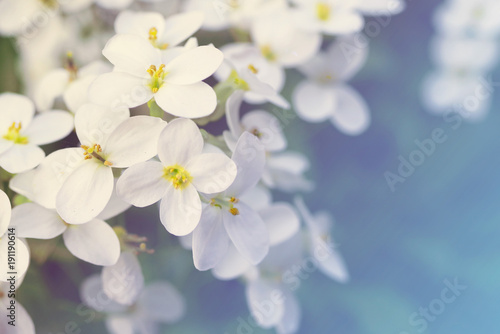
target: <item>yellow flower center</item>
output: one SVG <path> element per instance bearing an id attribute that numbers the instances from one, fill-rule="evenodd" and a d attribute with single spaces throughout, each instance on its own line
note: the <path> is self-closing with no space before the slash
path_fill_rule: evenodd
<path id="1" fill-rule="evenodd" d="M 68 71 L 69 75 L 69 80 L 70 82 L 75 80 L 77 79 L 78 69 L 74 61 L 72 52 L 67 52 L 67 56 L 65 65 L 65 69 Z"/>
<path id="2" fill-rule="evenodd" d="M 184 189 L 192 182 L 192 178 L 188 171 L 179 165 L 175 165 L 164 168 L 164 178 L 165 178 L 172 183 L 175 189 Z"/>
<path id="3" fill-rule="evenodd" d="M 109 167 L 112 166 L 112 163 L 108 161 L 104 158 L 102 156 L 100 153 L 102 153 L 102 149 L 100 145 L 99 144 L 95 144 L 91 146 L 81 145 L 81 147 L 84 151 L 83 153 L 86 161 L 87 160 L 94 158 L 102 162 L 104 165 Z"/>
<path id="4" fill-rule="evenodd" d="M 228 79 L 228 80 L 235 88 L 236 89 L 244 90 L 245 91 L 249 91 L 250 89 L 248 83 L 239 76 L 236 70 L 232 70 Z"/>
<path id="5" fill-rule="evenodd" d="M 48 7 L 49 8 L 54 9 L 58 7 L 58 1 L 56 0 L 40 0 L 44 6 Z"/>
<path id="6" fill-rule="evenodd" d="M 233 205 L 239 202 L 239 199 L 234 197 L 229 197 L 231 198 L 212 198 L 210 202 L 210 205 L 222 209 L 228 210 L 233 216 L 239 215 L 239 210 Z"/>
<path id="7" fill-rule="evenodd" d="M 157 69 L 155 65 L 151 65 L 147 72 L 150 74 L 151 78 L 149 85 L 150 88 L 153 93 L 156 93 L 159 89 L 163 85 L 165 76 L 169 73 L 163 71 L 164 67 L 165 69 L 165 64 L 161 64 L 158 69 Z"/>
<path id="8" fill-rule="evenodd" d="M 327 21 L 330 19 L 331 15 L 331 8 L 329 4 L 322 2 L 320 2 L 316 4 L 316 15 L 319 20 L 323 21 Z"/>
<path id="9" fill-rule="evenodd" d="M 249 64 L 248 67 L 248 68 L 252 73 L 257 74 L 258 74 L 258 70 L 253 64 Z"/>
<path id="10" fill-rule="evenodd" d="M 262 54 L 268 61 L 272 62 L 276 61 L 277 57 L 276 54 L 269 45 L 265 45 L 260 47 L 260 50 Z"/>
<path id="11" fill-rule="evenodd" d="M 20 131 L 22 127 L 21 122 L 17 123 L 17 125 L 16 126 L 16 122 L 13 122 L 11 126 L 9 127 L 7 133 L 2 137 L 7 140 L 12 141 L 16 144 L 27 144 L 28 142 L 28 137 L 20 135 Z"/>
<path id="12" fill-rule="evenodd" d="M 158 39 L 157 35 L 158 33 L 157 28 L 153 27 L 149 30 L 149 39 L 151 43 L 154 47 L 159 49 L 164 50 L 168 48 L 169 44 L 167 43 L 158 44 Z"/>

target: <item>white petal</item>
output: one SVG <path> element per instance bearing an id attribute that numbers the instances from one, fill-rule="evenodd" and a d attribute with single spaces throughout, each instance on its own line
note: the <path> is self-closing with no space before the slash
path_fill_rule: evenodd
<path id="1" fill-rule="evenodd" d="M 159 140 L 158 155 L 164 166 L 169 166 L 178 164 L 184 167 L 191 158 L 202 153 L 204 142 L 199 129 L 193 121 L 186 119 L 176 119 L 169 123 L 162 132 Z"/>
<path id="2" fill-rule="evenodd" d="M 234 205 L 238 209 L 239 213 L 236 215 L 223 211 L 223 217 L 224 225 L 230 238 L 239 252 L 254 265 L 258 264 L 267 255 L 269 248 L 269 233 L 261 217 L 253 210 L 244 203 L 240 202 Z"/>
<path id="3" fill-rule="evenodd" d="M 333 80 L 348 81 L 363 67 L 366 62 L 369 50 L 368 46 L 364 47 L 356 47 L 356 39 L 360 37 L 355 34 L 353 35 L 341 36 L 328 48 L 326 56 L 327 63 L 327 67 L 322 69 L 323 71 L 328 70 Z"/>
<path id="4" fill-rule="evenodd" d="M 205 79 L 214 73 L 221 64 L 224 58 L 223 53 L 211 45 L 206 46 L 201 46 L 191 50 L 182 53 L 167 64 L 166 65 L 164 70 L 167 74 L 165 80 L 168 84 L 179 85 L 186 85 L 193 84 Z"/>
<path id="5" fill-rule="evenodd" d="M 112 315 L 107 317 L 105 321 L 106 329 L 112 334 L 134 334 L 135 330 L 134 329 L 134 323 L 132 318 L 127 316 Z"/>
<path id="6" fill-rule="evenodd" d="M 236 164 L 238 169 L 236 178 L 230 187 L 226 190 L 226 194 L 233 196 L 242 194 L 247 190 L 255 186 L 260 179 L 265 165 L 265 152 L 264 147 L 260 142 L 257 137 L 247 132 L 244 132 L 239 139 L 237 145 L 233 154 L 232 159 Z"/>
<path id="7" fill-rule="evenodd" d="M 8 324 L 6 334 L 35 334 L 35 327 L 32 319 L 30 315 L 24 307 L 20 303 L 16 303 L 16 325 L 17 326 L 13 327 Z"/>
<path id="8" fill-rule="evenodd" d="M 97 219 L 93 219 L 87 223 L 79 225 L 71 225 L 63 234 L 63 240 L 68 250 L 76 257 L 82 260 L 96 265 L 105 266 L 113 265 L 117 262 L 120 255 L 120 244 L 117 235 L 109 225 L 103 221 Z"/>
<path id="9" fill-rule="evenodd" d="M 278 202 L 280 203 L 275 203 L 263 210 L 259 211 L 259 214 L 265 222 L 269 232 L 270 242 L 271 246 L 276 245 L 286 240 L 294 235 L 299 231 L 300 225 L 299 217 L 291 205 L 285 202 Z"/>
<path id="10" fill-rule="evenodd" d="M 169 185 L 160 205 L 160 218 L 167 231 L 177 236 L 182 236 L 191 233 L 197 226 L 200 220 L 202 210 L 200 197 L 194 186 L 190 185 L 183 189 L 176 189 L 171 185 Z"/>
<path id="11" fill-rule="evenodd" d="M 161 132 L 167 123 L 157 117 L 147 116 L 136 116 L 128 119 L 122 123 L 112 132 L 103 148 L 103 153 L 107 155 L 107 160 L 113 164 L 113 167 L 121 168 L 130 166 L 150 159 L 157 154 L 158 139 Z"/>
<path id="12" fill-rule="evenodd" d="M 133 1 L 134 0 L 96 0 L 96 3 L 100 6 L 104 8 L 113 10 L 118 10 L 123 9 L 129 6 Z"/>
<path id="13" fill-rule="evenodd" d="M 68 109 L 69 110 L 74 113 L 83 105 L 89 101 L 88 94 L 89 87 L 98 76 L 98 74 L 92 74 L 72 82 L 68 86 L 63 95 L 64 102 Z"/>
<path id="14" fill-rule="evenodd" d="M 231 94 L 227 100 L 226 105 L 226 115 L 227 123 L 232 135 L 237 138 L 242 134 L 243 128 L 240 123 L 240 118 L 239 116 L 241 105 L 243 101 L 243 97 L 244 91 L 238 90 Z"/>
<path id="15" fill-rule="evenodd" d="M 363 17 L 359 14 L 355 12 L 347 10 L 337 10 L 335 14 L 326 22 L 321 25 L 325 34 L 338 35 L 348 34 L 360 31 L 364 25 L 364 21 Z"/>
<path id="16" fill-rule="evenodd" d="M 137 207 L 144 207 L 157 202 L 163 197 L 170 183 L 163 177 L 164 173 L 164 168 L 162 164 L 156 161 L 149 161 L 131 166 L 121 175 L 117 183 L 117 194 L 125 201 Z"/>
<path id="17" fill-rule="evenodd" d="M 229 280 L 234 279 L 244 274 L 248 270 L 253 266 L 237 251 L 235 247 L 231 244 L 227 250 L 224 256 L 212 270 L 212 274 L 219 280 Z"/>
<path id="18" fill-rule="evenodd" d="M 249 283 L 246 289 L 247 304 L 253 317 L 260 327 L 267 329 L 277 325 L 283 316 L 284 312 L 284 302 L 280 298 L 276 298 L 277 292 L 281 292 L 277 284 L 258 279 Z"/>
<path id="19" fill-rule="evenodd" d="M 112 169 L 101 164 L 103 163 L 92 161 L 96 159 L 91 159 L 84 163 L 74 171 L 71 174 L 66 180 L 57 195 L 56 207 L 59 214 L 68 224 L 83 224 L 98 216 L 107 204 L 112 193 L 114 185 Z"/>
<path id="20" fill-rule="evenodd" d="M 16 144 L 8 150 L 0 155 L 0 167 L 13 174 L 21 173 L 32 169 L 39 165 L 42 161 L 45 156 L 44 151 L 37 146 L 32 144 Z"/>
<path id="21" fill-rule="evenodd" d="M 283 126 L 277 118 L 269 112 L 261 110 L 254 110 L 244 115 L 241 121 L 244 128 L 251 133 L 256 130 L 258 131 L 260 141 L 265 147 L 267 151 L 279 151 L 285 149 L 287 145 L 286 139 L 282 132 Z"/>
<path id="22" fill-rule="evenodd" d="M 193 233 L 193 240 L 192 244 L 193 250 L 193 259 L 195 267 L 199 270 L 204 271 L 215 267 L 221 260 L 227 251 L 229 243 L 229 238 L 225 230 L 223 222 L 221 209 L 211 206 L 207 206 L 203 211 L 200 222 Z"/>
<path id="23" fill-rule="evenodd" d="M 64 182 L 71 173 L 82 164 L 84 160 L 83 156 L 82 149 L 78 148 L 67 148 L 65 149 L 57 150 L 46 157 L 36 170 L 33 176 L 33 200 L 47 208 L 55 208 L 57 195 Z"/>
<path id="24" fill-rule="evenodd" d="M 103 291 L 113 300 L 123 305 L 133 305 L 137 300 L 144 286 L 144 278 L 142 272 L 141 267 L 137 258 L 132 252 L 123 252 L 120 256 L 116 264 L 110 266 L 104 267 L 101 274 L 103 285 Z"/>
<path id="25" fill-rule="evenodd" d="M 148 40 L 139 36 L 128 34 L 118 34 L 111 38 L 107 43 L 103 50 L 103 55 L 115 66 L 116 70 L 122 71 L 133 75 L 137 77 L 148 78 L 149 76 L 147 71 L 151 65 L 159 66 L 161 58 L 160 51 L 152 46 Z"/>
<path id="26" fill-rule="evenodd" d="M 8 129 L 14 122 L 21 123 L 22 129 L 27 128 L 33 117 L 35 110 L 34 106 L 30 99 L 24 96 L 18 94 L 12 93 L 2 93 L 0 96 L 0 107 L 2 111 L 2 116 L 0 119 L 0 132 L 2 135 L 6 133 Z"/>
<path id="27" fill-rule="evenodd" d="M 14 236 L 16 235 L 10 235 L 10 236 L 6 234 L 1 237 L 0 242 L 0 261 L 3 265 L 0 269 L 0 282 L 6 282 L 7 280 L 12 274 L 7 274 L 12 271 L 16 272 L 16 276 L 20 277 L 24 276 L 28 268 L 30 260 L 30 252 L 28 247 L 26 243 L 21 239 Z M 9 241 L 14 242 L 16 250 L 15 258 L 14 271 L 8 265 L 9 262 L 13 262 L 8 260 L 8 251 Z"/>
<path id="28" fill-rule="evenodd" d="M 293 103 L 298 116 L 302 119 L 309 122 L 322 122 L 332 115 L 334 109 L 337 103 L 337 99 L 334 90 L 329 86 L 324 86 L 307 80 L 301 82 L 296 88 L 293 94 Z"/>
<path id="29" fill-rule="evenodd" d="M 167 43 L 171 46 L 175 46 L 188 38 L 196 32 L 201 26 L 203 22 L 204 18 L 204 14 L 201 12 L 187 12 L 185 13 L 175 14 L 170 16 L 165 22 L 165 26 L 163 30 L 160 39 L 159 37 L 160 42 Z"/>
<path id="30" fill-rule="evenodd" d="M 332 123 L 343 133 L 354 136 L 362 133 L 367 129 L 370 124 L 371 120 L 369 109 L 361 95 L 349 86 L 344 85 L 340 85 L 335 88 L 338 102 L 331 118 Z"/>
<path id="31" fill-rule="evenodd" d="M 259 184 L 251 188 L 238 198 L 247 204 L 253 209 L 258 212 L 269 207 L 272 202 L 272 195 L 270 190 L 266 187 Z"/>
<path id="32" fill-rule="evenodd" d="M 142 37 L 146 40 L 149 36 L 149 31 L 153 26 L 159 31 L 163 31 L 164 21 L 165 21 L 163 17 L 160 13 L 152 12 L 135 12 L 126 10 L 119 13 L 115 20 L 114 25 L 115 32 L 118 34 L 134 34 Z"/>
<path id="33" fill-rule="evenodd" d="M 33 170 L 15 175 L 9 180 L 9 188 L 17 193 L 22 195 L 33 201 L 35 197 L 33 190 L 34 186 L 34 177 L 37 170 Z M 0 228 L 0 235 L 2 234 Z"/>
<path id="34" fill-rule="evenodd" d="M 346 283 L 349 279 L 349 275 L 344 261 L 342 257 L 338 251 L 330 244 L 325 242 L 322 238 L 318 236 L 314 236 L 312 242 L 310 251 L 317 261 L 319 270 L 329 277 L 341 283 Z"/>
<path id="35" fill-rule="evenodd" d="M 116 190 L 117 180 L 115 177 L 115 186 L 112 194 L 108 203 L 101 213 L 96 218 L 103 220 L 107 220 L 113 218 L 129 209 L 131 205 L 123 200 L 117 195 Z"/>
<path id="36" fill-rule="evenodd" d="M 34 118 L 27 129 L 22 135 L 28 136 L 30 143 L 38 145 L 45 145 L 57 141 L 66 137 L 73 130 L 74 120 L 72 115 L 64 111 L 51 111 L 39 115 Z"/>
<path id="37" fill-rule="evenodd" d="M 181 319 L 185 312 L 186 308 L 184 299 L 174 286 L 165 281 L 160 281 L 149 285 L 145 288 L 138 301 L 139 314 L 150 322 L 171 323 L 175 322 Z"/>
<path id="38" fill-rule="evenodd" d="M 11 220 L 11 206 L 10 201 L 7 195 L 1 189 L 0 191 L 0 236 L 4 235 L 5 231 L 6 232 Z"/>
<path id="39" fill-rule="evenodd" d="M 17 236 L 24 238 L 47 239 L 51 239 L 61 234 L 66 230 L 66 226 L 55 210 L 45 208 L 35 203 L 25 203 L 15 207 L 12 211 L 12 226 L 16 228 L 16 232 Z"/>
<path id="40" fill-rule="evenodd" d="M 197 83 L 181 86 L 165 83 L 155 95 L 155 100 L 160 107 L 166 112 L 172 115 L 187 118 L 198 118 L 210 115 L 215 109 L 217 102 L 217 98 L 215 93 L 211 86 L 203 82 L 197 82 Z"/>
<path id="41" fill-rule="evenodd" d="M 93 104 L 85 104 L 79 108 L 75 116 L 75 125 L 76 133 L 82 145 L 93 146 L 91 145 L 98 144 L 103 145 L 107 140 L 110 135 L 119 125 L 130 117 L 130 113 L 128 108 L 122 108 L 114 109 Z"/>
<path id="42" fill-rule="evenodd" d="M 80 287 L 80 297 L 84 304 L 89 307 L 97 311 L 102 312 L 118 313 L 126 311 L 127 307 L 119 304 L 114 301 L 104 293 L 103 288 L 103 284 L 102 279 L 100 274 L 94 274 L 84 280 Z"/>
<path id="43" fill-rule="evenodd" d="M 6 140 L 6 139 L 0 137 L 0 154 L 1 154 L 9 149 L 13 146 L 14 146 L 14 142 L 10 140 Z"/>
<path id="44" fill-rule="evenodd" d="M 137 77 L 127 73 L 117 72 L 113 72 L 100 75 L 94 80 L 90 86 L 88 92 L 88 98 L 91 102 L 105 106 L 115 108 L 122 108 L 126 107 L 131 108 L 142 105 L 149 101 L 154 96 L 151 90 L 147 85 L 147 79 Z"/>
<path id="45" fill-rule="evenodd" d="M 57 69 L 50 72 L 39 81 L 41 82 L 38 83 L 34 98 L 38 109 L 44 111 L 51 109 L 53 107 L 54 101 L 57 97 L 61 96 L 69 83 L 70 76 L 68 71 L 64 69 Z"/>
<path id="46" fill-rule="evenodd" d="M 298 332 L 300 324 L 301 316 L 301 312 L 300 305 L 295 296 L 292 292 L 286 289 L 281 289 L 283 294 L 284 306 L 284 313 L 282 317 L 276 327 L 277 334 L 292 334 Z"/>
<path id="47" fill-rule="evenodd" d="M 224 154 L 214 153 L 209 153 L 196 156 L 189 160 L 186 166 L 187 170 L 193 178 L 192 183 L 198 191 L 207 194 L 211 194 L 221 192 L 227 189 L 232 183 L 236 177 L 237 169 L 236 164 L 228 157 Z"/>

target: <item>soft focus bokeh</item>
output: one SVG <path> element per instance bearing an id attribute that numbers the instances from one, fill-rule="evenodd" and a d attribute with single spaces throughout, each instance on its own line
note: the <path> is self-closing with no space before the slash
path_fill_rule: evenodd
<path id="1" fill-rule="evenodd" d="M 350 271 L 351 281 L 344 285 L 334 282 L 317 272 L 302 280 L 298 294 L 303 311 L 300 333 L 385 334 L 442 333 L 494 333 L 498 328 L 497 313 L 500 308 L 500 242 L 500 184 L 499 123 L 500 94 L 495 91 L 491 111 L 483 122 L 475 123 L 463 122 L 454 130 L 449 122 L 425 112 L 420 100 L 421 81 L 432 66 L 429 56 L 429 42 L 434 33 L 430 17 L 441 1 L 411 0 L 403 13 L 390 18 L 390 23 L 371 39 L 368 63 L 351 83 L 366 100 L 372 112 L 372 125 L 363 135 L 352 137 L 341 134 L 330 123 L 310 124 L 295 118 L 284 128 L 291 148 L 305 153 L 311 160 L 310 178 L 317 184 L 316 190 L 303 196 L 312 211 L 327 209 L 335 216 L 333 235 Z M 166 246 L 154 255 L 139 255 L 146 279 L 167 279 L 182 291 L 187 301 L 187 315 L 181 322 L 163 328 L 168 334 L 233 333 L 271 333 L 256 327 L 241 328 L 241 319 L 249 319 L 243 285 L 238 281 L 216 281 L 209 272 L 197 272 L 192 265 L 191 253 L 179 249 L 177 240 L 158 223 L 158 209 L 153 205 L 147 210 L 131 209 L 125 216 L 131 232 L 152 236 L 148 245 L 152 248 L 161 243 Z M 78 312 L 78 285 L 86 275 L 97 271 L 96 267 L 79 262 L 57 263 L 47 262 L 41 270 L 34 260 L 18 300 L 29 310 L 37 327 L 37 333 L 106 333 L 103 324 L 97 319 L 87 323 L 88 314 Z M 406 159 L 418 148 L 414 140 L 425 141 L 439 127 L 446 137 L 413 173 L 391 191 L 384 175 L 388 171 L 397 174 L 400 155 Z M 14 48 L 11 40 L 0 39 L 0 91 L 19 91 Z M 452 302 L 442 303 L 443 290 L 455 282 L 467 287 Z M 299 78 L 290 76 L 284 94 L 288 99 Z M 77 323 L 81 332 L 64 329 L 64 323 Z M 224 121 L 211 126 L 221 132 Z M 418 313 L 430 308 L 428 319 Z M 291 199 L 287 194 L 281 194 L 276 198 Z M 491 76 L 500 80 L 497 69 Z"/>

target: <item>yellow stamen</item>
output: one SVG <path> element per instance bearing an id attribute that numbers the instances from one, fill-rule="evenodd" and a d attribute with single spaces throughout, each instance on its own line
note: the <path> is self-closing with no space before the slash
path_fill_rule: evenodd
<path id="1" fill-rule="evenodd" d="M 84 150 L 83 155 L 84 153 L 84 159 L 87 160 L 94 158 L 95 158 L 100 161 L 106 166 L 112 166 L 112 163 L 103 158 L 102 156 L 97 153 L 102 153 L 102 149 L 99 144 L 95 144 L 91 146 L 81 145 L 80 147 Z"/>
<path id="2" fill-rule="evenodd" d="M 231 203 L 238 203 L 239 201 L 239 199 L 234 197 L 231 197 L 230 200 Z"/>
<path id="3" fill-rule="evenodd" d="M 261 52 L 264 57 L 271 62 L 276 61 L 277 57 L 276 55 L 269 45 L 265 45 L 260 47 Z"/>
<path id="4" fill-rule="evenodd" d="M 164 168 L 164 173 L 163 177 L 172 183 L 175 189 L 185 189 L 189 185 L 192 180 L 192 178 L 188 171 L 179 165 L 175 165 Z"/>
<path id="5" fill-rule="evenodd" d="M 255 65 L 249 64 L 248 67 L 252 73 L 257 74 L 258 72 L 258 70 L 253 66 Z"/>
<path id="6" fill-rule="evenodd" d="M 331 13 L 331 8 L 329 4 L 322 2 L 320 2 L 316 4 L 316 14 L 318 19 L 322 21 L 327 21 L 330 19 Z"/>
<path id="7" fill-rule="evenodd" d="M 147 71 L 150 74 L 151 78 L 149 85 L 153 93 L 156 93 L 159 89 L 163 85 L 165 76 L 169 73 L 165 72 L 164 71 L 165 65 L 161 64 L 158 69 L 157 69 L 155 65 L 151 65 Z"/>
<path id="8" fill-rule="evenodd" d="M 241 89 L 239 90 L 249 91 L 250 89 L 248 83 L 239 76 L 236 70 L 232 70 L 228 79 L 227 80 L 233 85 L 235 89 Z"/>
<path id="9" fill-rule="evenodd" d="M 152 45 L 157 48 L 160 49 L 164 50 L 168 48 L 169 44 L 167 43 L 158 44 L 157 39 L 158 41 L 158 35 L 157 37 L 158 31 L 155 27 L 152 27 L 149 31 L 149 39 Z"/>
<path id="10" fill-rule="evenodd" d="M 104 160 L 104 165 L 109 167 L 110 166 L 114 165 L 110 162 L 106 160 L 105 162 Z"/>
<path id="11" fill-rule="evenodd" d="M 16 144 L 28 144 L 28 137 L 20 135 L 20 131 L 22 127 L 21 122 L 17 123 L 13 122 L 11 126 L 9 127 L 7 133 L 2 137 L 7 140 L 12 141 Z"/>
<path id="12" fill-rule="evenodd" d="M 229 211 L 231 214 L 235 216 L 239 214 L 239 210 L 238 209 L 233 207 L 234 208 L 230 208 Z"/>
<path id="13" fill-rule="evenodd" d="M 65 68 L 69 73 L 69 80 L 70 82 L 75 80 L 77 79 L 78 69 L 74 61 L 73 54 L 71 51 L 68 51 L 67 54 Z"/>

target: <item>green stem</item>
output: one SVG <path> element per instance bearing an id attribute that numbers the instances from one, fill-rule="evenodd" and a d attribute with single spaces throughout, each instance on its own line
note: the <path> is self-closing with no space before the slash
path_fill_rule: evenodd
<path id="1" fill-rule="evenodd" d="M 148 103 L 149 110 L 150 112 L 150 116 L 156 117 L 163 118 L 164 114 L 164 111 L 159 107 L 153 97 Z"/>

